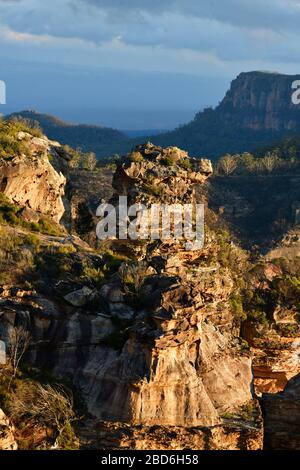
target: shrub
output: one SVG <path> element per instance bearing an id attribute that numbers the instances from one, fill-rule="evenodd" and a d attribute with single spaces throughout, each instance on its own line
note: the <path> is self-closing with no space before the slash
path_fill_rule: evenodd
<path id="1" fill-rule="evenodd" d="M 192 169 L 192 165 L 190 160 L 187 158 L 183 159 L 182 159 L 179 164 L 183 169 L 187 170 L 187 171 Z"/>
<path id="2" fill-rule="evenodd" d="M 161 164 L 165 166 L 171 167 L 175 165 L 176 163 L 176 158 L 171 155 L 167 155 L 169 156 L 165 156 L 161 161 Z"/>
<path id="3" fill-rule="evenodd" d="M 130 161 L 137 163 L 144 161 L 144 157 L 143 156 L 140 152 L 136 151 L 132 152 L 129 156 Z"/>
<path id="4" fill-rule="evenodd" d="M 146 263 L 141 262 L 137 264 L 131 263 L 133 264 L 124 264 L 120 267 L 119 272 L 125 294 L 132 296 L 139 296 L 140 294 L 143 283 L 147 275 L 147 269 L 148 267 Z"/>
<path id="5" fill-rule="evenodd" d="M 247 317 L 246 313 L 244 311 L 242 298 L 240 294 L 233 294 L 230 299 L 230 305 L 232 310 L 234 314 L 238 319 L 245 320 Z"/>
<path id="6" fill-rule="evenodd" d="M 44 429 L 47 436 L 47 430 L 51 430 L 55 439 L 54 447 L 61 449 L 69 449 L 78 447 L 75 434 L 71 424 L 76 418 L 74 410 L 73 396 L 72 392 L 61 385 L 43 385 L 39 383 L 27 381 L 23 381 L 22 385 L 19 386 L 12 397 L 9 407 L 10 415 L 13 421 L 20 425 L 20 422 L 27 423 L 31 421 L 37 426 Z"/>

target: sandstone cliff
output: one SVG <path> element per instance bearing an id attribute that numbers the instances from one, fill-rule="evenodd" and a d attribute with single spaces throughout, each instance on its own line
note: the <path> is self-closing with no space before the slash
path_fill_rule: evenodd
<path id="1" fill-rule="evenodd" d="M 21 216 L 31 219 L 44 214 L 57 221 L 61 214 L 64 182 L 63 173 L 69 177 L 64 151 L 57 143 L 23 133 L 18 135 L 25 151 L 9 158 L 2 156 L 2 190 L 17 206 L 1 205 L 1 211 L 12 210 L 15 218 L 5 218 L 0 228 L 0 339 L 5 343 L 8 357 L 15 331 L 20 327 L 30 333 L 31 343 L 25 361 L 34 372 L 34 377 L 42 371 L 58 381 L 65 381 L 80 394 L 90 416 L 77 427 L 82 448 L 173 449 L 258 449 L 263 447 L 262 419 L 257 397 L 262 397 L 265 437 L 264 448 L 299 448 L 298 404 L 299 344 L 299 232 L 296 226 L 263 257 L 253 250 L 253 259 L 234 242 L 225 228 L 227 223 L 246 232 L 242 221 L 256 211 L 262 194 L 276 184 L 276 199 L 264 197 L 267 212 L 269 203 L 281 206 L 281 213 L 292 225 L 294 202 L 298 189 L 296 180 L 281 181 L 280 187 L 271 177 L 260 191 L 258 181 L 236 181 L 230 191 L 224 182 L 215 179 L 210 185 L 212 166 L 208 159 L 196 160 L 177 147 L 162 148 L 149 143 L 141 145 L 119 162 L 110 188 L 111 173 L 83 173 L 79 181 L 73 172 L 66 191 L 64 222 L 88 241 L 90 245 L 73 235 L 39 233 L 31 234 L 31 224 L 18 223 Z M 200 188 L 197 197 L 220 214 L 206 208 L 205 244 L 191 249 L 185 238 L 121 240 L 115 238 L 95 243 L 96 208 L 102 198 L 116 206 L 120 195 L 128 197 L 128 204 L 143 204 L 148 212 L 150 204 L 161 202 L 196 204 L 196 187 Z M 16 433 L 10 421 L 3 416 L 2 447 L 24 447 L 22 434 L 32 435 L 32 423 L 25 421 Z M 18 400 L 18 380 L 6 399 L 5 384 L 9 378 L 9 363 L 0 372 L 5 378 L 0 385 L 0 406 L 11 419 L 11 401 Z M 55 431 L 50 438 L 41 426 L 30 443 L 31 448 L 48 448 L 54 443 Z M 16 188 L 17 180 L 21 189 L 18 202 L 7 188 Z M 21 183 L 20 168 L 28 177 L 29 191 Z M 40 194 L 52 194 L 42 205 Z M 283 224 L 274 234 L 284 232 L 288 226 Z M 282 206 L 283 194 L 287 187 L 286 205 Z M 17 429 L 20 424 L 15 416 L 13 422 Z M 39 187 L 37 172 L 44 183 Z M 264 227 L 262 239 L 270 232 Z M 233 204 L 235 209 L 232 213 L 227 210 Z"/>
<path id="2" fill-rule="evenodd" d="M 60 144 L 51 141 L 44 137 L 36 137 L 27 132 L 20 131 L 15 138 L 24 144 L 23 153 L 0 158 L 0 189 L 11 201 L 24 207 L 28 207 L 38 213 L 51 217 L 55 222 L 59 222 L 63 215 L 65 210 L 63 202 L 64 191 L 66 179 L 62 172 L 63 168 L 66 168 L 61 157 L 62 151 Z M 58 165 L 57 171 L 53 166 Z"/>
<path id="3" fill-rule="evenodd" d="M 108 248 L 104 242 L 101 253 L 94 252 L 83 244 L 76 244 L 72 236 L 67 240 L 57 237 L 39 238 L 39 249 L 32 262 L 15 281 L 2 287 L 0 335 L 8 345 L 14 328 L 20 325 L 29 330 L 32 338 L 28 361 L 39 369 L 50 372 L 58 379 L 67 380 L 80 391 L 93 420 L 80 431 L 84 437 L 92 427 L 92 446 L 105 447 L 110 439 L 113 446 L 126 446 L 130 448 L 184 448 L 188 445 L 194 448 L 258 449 L 263 443 L 259 408 L 253 396 L 251 358 L 239 336 L 239 322 L 233 311 L 230 299 L 246 255 L 231 242 L 220 238 L 221 234 L 207 230 L 205 247 L 191 251 L 186 249 L 186 240 L 111 241 Z M 142 202 L 146 205 L 156 201 L 194 203 L 194 184 L 203 184 L 212 172 L 210 162 L 193 160 L 177 148 L 165 149 L 148 144 L 139 147 L 118 166 L 114 179 L 115 194 L 110 202 L 117 201 L 119 194 L 128 195 L 130 202 Z M 28 241 L 20 231 L 16 250 L 34 250 L 33 240 Z M 128 442 L 124 436 L 128 425 L 132 427 L 132 438 Z M 234 270 L 221 253 L 225 246 Z M 157 433 L 146 435 L 151 426 L 157 426 Z M 29 279 L 34 289 L 27 289 L 23 279 Z M 173 437 L 166 438 L 166 429 L 173 430 Z M 140 428 L 145 436 L 138 438 Z"/>
<path id="4" fill-rule="evenodd" d="M 284 75 L 276 73 L 260 72 L 248 72 L 239 74 L 232 82 L 230 88 L 221 103 L 215 109 L 209 108 L 196 114 L 194 120 L 169 133 L 160 135 L 154 138 L 155 143 L 162 145 L 175 145 L 187 149 L 191 155 L 208 155 L 212 158 L 217 158 L 227 153 L 239 153 L 253 151 L 272 144 L 286 136 L 296 136 L 300 128 L 300 105 L 293 104 L 292 95 L 295 91 L 292 87 L 293 82 L 299 79 L 299 75 Z"/>
<path id="5" fill-rule="evenodd" d="M 269 450 L 300 450 L 300 402 L 299 375 L 290 381 L 284 391 L 275 395 L 268 394 L 264 395 L 262 405 L 263 407 L 265 427 L 265 448 Z"/>

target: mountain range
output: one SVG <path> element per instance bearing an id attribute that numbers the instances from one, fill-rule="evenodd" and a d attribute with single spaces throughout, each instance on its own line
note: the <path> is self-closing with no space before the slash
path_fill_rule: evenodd
<path id="1" fill-rule="evenodd" d="M 177 146 L 185 149 L 192 155 L 197 157 L 206 156 L 215 159 L 226 153 L 237 153 L 245 151 L 255 151 L 260 148 L 275 143 L 284 137 L 297 136 L 300 131 L 300 105 L 293 103 L 292 97 L 295 92 L 292 85 L 300 79 L 300 75 L 287 75 L 265 72 L 247 72 L 239 75 L 232 83 L 224 98 L 216 108 L 208 108 L 196 114 L 192 121 L 172 131 L 155 135 L 131 137 L 122 132 L 109 128 L 92 125 L 73 125 L 60 120 L 52 116 L 38 113 L 34 111 L 24 111 L 6 116 L 10 118 L 21 117 L 31 121 L 37 121 L 47 135 L 51 138 L 74 147 L 81 146 L 84 151 L 94 151 L 99 159 L 118 153 L 122 154 L 127 152 L 138 143 L 149 140 L 158 145 L 169 146 Z"/>

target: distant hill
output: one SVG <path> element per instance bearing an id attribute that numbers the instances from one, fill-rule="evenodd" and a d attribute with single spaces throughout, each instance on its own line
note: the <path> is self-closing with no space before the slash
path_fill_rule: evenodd
<path id="1" fill-rule="evenodd" d="M 146 137 L 140 132 L 127 134 L 113 129 L 91 125 L 76 125 L 68 124 L 52 116 L 29 111 L 14 114 L 9 117 L 20 116 L 24 118 L 39 122 L 44 131 L 50 138 L 55 139 L 75 147 L 81 147 L 86 151 L 95 151 L 99 159 L 116 153 L 121 154 L 127 153 L 137 144 L 148 141 L 161 146 L 177 146 L 188 151 L 192 157 L 205 156 L 214 159 L 226 153 L 239 153 L 245 151 L 256 151 L 261 148 L 275 144 L 283 138 L 291 138 L 300 136 L 300 105 L 293 104 L 292 99 L 293 90 L 292 83 L 300 79 L 300 75 L 293 76 L 264 72 L 248 72 L 241 74 L 231 83 L 231 87 L 222 101 L 215 109 L 210 108 L 198 113 L 192 121 L 172 131 L 156 135 L 151 130 Z"/>
<path id="2" fill-rule="evenodd" d="M 283 137 L 300 135 L 300 105 L 292 104 L 292 83 L 296 80 L 300 80 L 300 75 L 291 76 L 265 72 L 249 72 L 240 74 L 232 83 L 230 88 L 222 102 L 214 109 L 207 109 L 197 114 L 193 121 L 171 132 L 159 135 L 152 139 L 158 145 L 175 145 L 185 149 L 193 156 L 202 156 L 206 155 L 211 158 L 218 157 L 227 152 L 232 153 L 255 150 L 260 147 L 274 143 Z"/>
<path id="3" fill-rule="evenodd" d="M 132 145 L 130 138 L 120 131 L 113 129 L 94 125 L 76 124 L 70 124 L 55 117 L 47 114 L 42 114 L 35 111 L 24 111 L 11 114 L 5 117 L 7 119 L 26 119 L 33 124 L 38 123 L 44 132 L 50 139 L 59 141 L 60 143 L 67 144 L 75 148 L 79 147 L 86 151 L 92 151 L 96 153 L 98 158 L 106 157 L 119 152 L 129 151 Z"/>

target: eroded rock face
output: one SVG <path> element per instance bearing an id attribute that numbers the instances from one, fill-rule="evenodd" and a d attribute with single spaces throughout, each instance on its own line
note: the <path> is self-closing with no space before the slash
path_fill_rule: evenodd
<path id="1" fill-rule="evenodd" d="M 299 296 L 288 283 L 283 285 L 284 279 L 293 279 L 296 283 L 299 260 L 297 256 L 299 249 L 299 229 L 293 229 L 287 233 L 274 249 L 268 252 L 261 267 L 257 269 L 257 273 L 253 280 L 252 290 L 258 289 L 261 296 L 267 295 L 269 308 L 267 321 L 263 322 L 248 319 L 243 325 L 242 334 L 252 348 L 253 358 L 254 386 L 257 394 L 282 392 L 290 381 L 300 373 L 300 337 L 299 314 Z M 280 296 L 276 296 L 277 292 L 281 292 Z"/>
<path id="2" fill-rule="evenodd" d="M 237 116 L 240 127 L 249 128 L 257 131 L 262 130 L 271 130 L 275 131 L 290 130 L 297 130 L 299 126 L 298 116 L 299 110 L 292 100 L 293 89 L 292 85 L 294 81 L 299 80 L 299 75 L 292 75 L 294 76 L 260 72 L 250 72 L 246 73 L 241 73 L 232 83 L 230 89 L 217 109 L 227 118 L 231 115 L 233 118 Z"/>
<path id="3" fill-rule="evenodd" d="M 117 423 L 89 420 L 79 432 L 83 448 L 91 449 L 122 449 L 145 450 L 184 450 L 188 449 L 199 450 L 261 450 L 263 442 L 263 434 L 262 429 L 256 429 L 246 424 L 240 426 L 238 425 L 216 426 L 209 428 L 194 427 L 186 428 L 181 427 L 147 426 L 135 426 Z"/>
<path id="4" fill-rule="evenodd" d="M 28 147 L 28 151 L 26 155 L 14 156 L 10 159 L 0 159 L 0 190 L 13 202 L 25 207 L 26 206 L 34 211 L 51 217 L 55 222 L 59 222 L 64 212 L 63 196 L 66 179 L 60 170 L 56 171 L 49 160 L 49 155 L 54 159 L 59 160 L 56 150 L 60 148 L 59 144 L 48 140 L 47 138 L 38 138 L 21 131 L 18 135 L 18 139 L 24 141 Z M 64 166 L 62 162 L 60 166 Z"/>
<path id="5" fill-rule="evenodd" d="M 9 420 L 1 409 L 0 410 L 0 450 L 17 450 L 18 446 L 15 440 L 14 433 L 14 429 L 12 425 L 10 424 Z"/>
<path id="6" fill-rule="evenodd" d="M 113 320 L 115 313 L 86 314 L 83 310 L 62 312 L 57 305 L 37 296 L 10 298 L 2 307 L 1 335 L 9 343 L 9 333 L 15 324 L 29 325 L 33 341 L 31 357 L 36 364 L 44 368 L 52 364 L 53 372 L 59 377 L 69 378 L 83 393 L 90 413 L 101 419 L 147 425 L 178 426 L 212 426 L 220 423 L 223 415 L 252 400 L 251 385 L 252 377 L 250 356 L 242 353 L 238 344 L 234 345 L 230 334 L 222 331 L 208 319 L 209 312 L 204 309 L 195 310 L 193 306 L 179 308 L 180 304 L 189 293 L 186 286 L 175 289 L 172 295 L 172 304 L 167 308 L 170 297 L 157 289 L 153 295 L 161 296 L 161 310 L 156 307 L 153 311 L 133 310 L 134 320 L 127 323 L 129 337 L 120 348 L 112 347 L 112 338 L 121 326 Z M 49 348 L 52 352 L 50 357 L 47 352 Z M 178 305 L 174 302 L 179 296 Z M 214 308 L 210 302 L 210 309 Z"/>
<path id="7" fill-rule="evenodd" d="M 283 392 L 276 394 L 264 394 L 262 404 L 264 416 L 265 438 L 265 448 L 269 450 L 300 450 L 300 377 L 299 375 L 290 381 Z"/>

